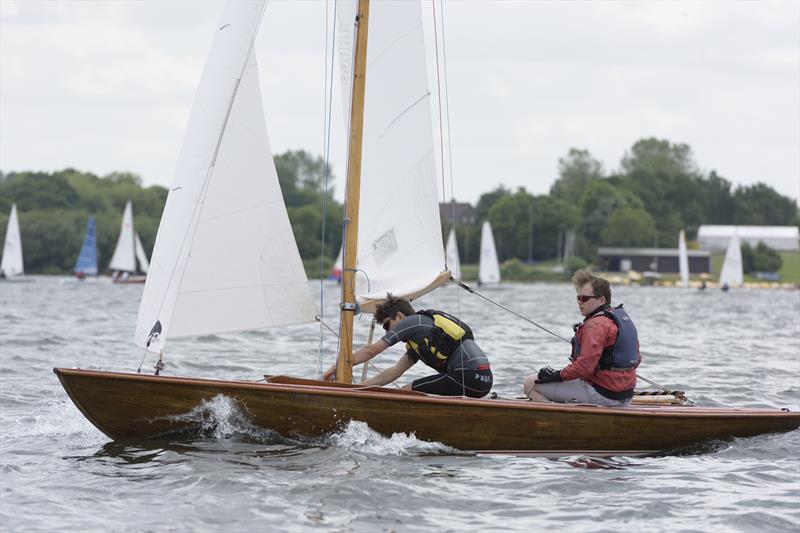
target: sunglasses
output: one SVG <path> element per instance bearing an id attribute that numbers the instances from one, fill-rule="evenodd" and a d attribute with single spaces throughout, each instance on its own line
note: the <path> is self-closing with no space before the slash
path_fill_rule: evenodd
<path id="1" fill-rule="evenodd" d="M 597 296 L 591 295 L 577 295 L 576 297 L 578 302 L 584 303 L 591 299 L 593 299 L 597 298 Z"/>

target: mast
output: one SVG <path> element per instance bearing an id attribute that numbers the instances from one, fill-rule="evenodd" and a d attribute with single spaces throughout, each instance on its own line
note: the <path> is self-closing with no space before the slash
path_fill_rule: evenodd
<path id="1" fill-rule="evenodd" d="M 348 162 L 344 222 L 345 227 L 342 275 L 342 297 L 340 307 L 339 351 L 337 360 L 336 381 L 342 383 L 352 383 L 353 321 L 356 307 L 355 292 L 355 280 L 357 253 L 358 219 L 360 192 L 362 141 L 363 128 L 367 50 L 369 0 L 359 0 L 356 18 L 356 48 L 353 72 L 353 81 Z"/>

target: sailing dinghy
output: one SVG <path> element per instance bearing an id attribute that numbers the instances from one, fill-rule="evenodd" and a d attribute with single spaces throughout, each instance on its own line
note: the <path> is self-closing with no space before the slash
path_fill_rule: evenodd
<path id="1" fill-rule="evenodd" d="M 499 263 L 492 230 L 489 221 L 484 221 L 482 225 L 479 270 L 479 285 L 484 286 L 489 286 L 499 284 L 501 280 L 500 269 Z"/>
<path id="2" fill-rule="evenodd" d="M 217 396 L 225 396 L 239 403 L 257 425 L 290 436 L 315 437 L 337 431 L 352 420 L 362 421 L 381 434 L 414 433 L 417 438 L 475 452 L 550 455 L 630 455 L 649 454 L 712 439 L 788 430 L 800 427 L 800 414 L 777 410 L 659 406 L 618 408 L 535 403 L 527 400 L 439 397 L 417 392 L 352 384 L 352 321 L 358 307 L 369 310 L 389 291 L 412 299 L 447 282 L 437 201 L 433 143 L 419 2 L 359 0 L 358 5 L 339 4 L 337 13 L 353 32 L 339 43 L 350 47 L 338 56 L 355 60 L 345 68 L 351 100 L 343 277 L 337 383 L 287 377 L 271 378 L 264 382 L 204 379 L 63 368 L 53 369 L 73 402 L 96 427 L 112 439 L 165 438 L 198 430 L 199 423 L 186 415 Z M 264 7 L 264 1 L 227 3 L 196 96 L 174 180 L 161 221 L 136 327 L 135 342 L 158 356 L 161 369 L 168 339 L 312 321 L 316 314 L 281 195 L 270 149 L 260 96 L 253 42 Z M 229 235 L 248 235 L 246 239 L 230 239 Z"/>
<path id="3" fill-rule="evenodd" d="M 681 230 L 679 233 L 679 272 L 681 281 L 681 285 L 684 289 L 689 287 L 689 269 L 688 254 L 685 236 L 685 231 Z"/>
<path id="4" fill-rule="evenodd" d="M 149 264 L 139 236 L 134 230 L 132 202 L 128 201 L 124 210 L 118 240 L 109 265 L 112 271 L 112 282 L 121 284 L 140 283 L 145 283 L 145 276 L 148 272 Z"/>
<path id="5" fill-rule="evenodd" d="M 74 267 L 74 274 L 77 279 L 84 279 L 88 276 L 96 276 L 98 272 L 96 236 L 96 223 L 94 217 L 88 219 L 84 240 Z"/>
<path id="6" fill-rule="evenodd" d="M 452 227 L 448 237 L 446 247 L 446 255 L 447 265 L 454 279 L 459 280 L 461 279 L 460 264 L 460 259 L 455 229 Z"/>
<path id="7" fill-rule="evenodd" d="M 719 286 L 725 291 L 732 287 L 738 287 L 742 285 L 744 280 L 743 265 L 740 242 L 737 234 L 735 231 L 729 242 L 726 252 L 718 281 Z"/>
<path id="8" fill-rule="evenodd" d="M 10 213 L 7 225 L 3 250 L 2 260 L 0 260 L 0 277 L 9 280 L 16 278 L 24 274 L 23 255 L 19 225 L 16 204 L 13 204 Z"/>

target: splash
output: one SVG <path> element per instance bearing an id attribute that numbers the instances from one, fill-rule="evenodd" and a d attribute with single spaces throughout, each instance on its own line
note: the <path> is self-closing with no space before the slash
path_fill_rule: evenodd
<path id="1" fill-rule="evenodd" d="M 450 454 L 458 453 L 457 451 L 441 443 L 420 440 L 413 434 L 395 433 L 390 437 L 386 437 L 370 428 L 366 423 L 358 421 L 350 421 L 341 432 L 330 435 L 327 440 L 329 445 L 339 448 L 371 454 L 400 456 L 407 455 Z"/>
<path id="2" fill-rule="evenodd" d="M 274 436 L 274 432 L 264 429 L 253 424 L 251 416 L 235 399 L 222 395 L 217 395 L 209 400 L 205 400 L 185 414 L 168 416 L 169 420 L 183 424 L 189 424 L 196 427 L 202 434 L 215 439 L 226 439 L 236 436 L 245 436 L 262 439 Z"/>

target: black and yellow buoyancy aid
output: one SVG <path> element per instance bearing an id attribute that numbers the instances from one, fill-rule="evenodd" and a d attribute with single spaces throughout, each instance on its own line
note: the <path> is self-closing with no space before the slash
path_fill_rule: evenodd
<path id="1" fill-rule="evenodd" d="M 406 343 L 407 350 L 413 352 L 427 365 L 442 373 L 446 371 L 448 360 L 463 340 L 474 339 L 471 328 L 465 323 L 452 315 L 438 310 L 420 310 L 416 314 L 427 316 L 433 319 L 434 324 L 429 335 L 420 342 L 410 341 Z"/>

